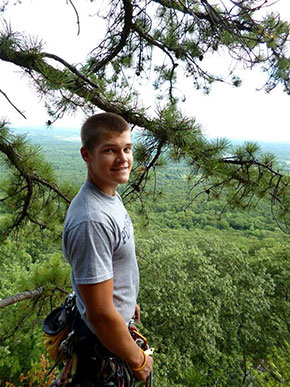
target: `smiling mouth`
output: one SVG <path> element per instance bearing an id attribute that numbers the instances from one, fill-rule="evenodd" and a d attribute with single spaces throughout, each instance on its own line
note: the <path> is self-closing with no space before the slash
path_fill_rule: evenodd
<path id="1" fill-rule="evenodd" d="M 122 167 L 118 168 L 113 168 L 110 170 L 114 171 L 118 171 L 116 172 L 120 171 L 123 172 L 121 171 L 126 171 L 130 168 L 128 167 Z"/>

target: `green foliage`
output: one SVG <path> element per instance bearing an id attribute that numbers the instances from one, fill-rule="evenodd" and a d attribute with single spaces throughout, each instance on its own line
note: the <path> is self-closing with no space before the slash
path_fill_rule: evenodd
<path id="1" fill-rule="evenodd" d="M 49 240 L 47 234 L 47 238 L 32 236 L 18 241 L 7 239 L 2 245 L 0 256 L 0 264 L 1 272 L 6 274 L 0 278 L 0 299 L 38 288 L 43 287 L 42 295 L 32 300 L 25 300 L 0 310 L 0 379 L 17 381 L 21 372 L 29 370 L 33 362 L 39 361 L 39 356 L 45 351 L 42 342 L 41 321 L 52 308 L 61 303 L 64 297 L 60 290 L 70 290 L 69 267 L 64 262 L 60 253 L 56 251 L 56 246 Z"/>
<path id="2" fill-rule="evenodd" d="M 130 202 L 128 206 L 135 228 L 136 245 L 141 277 L 139 302 L 142 308 L 142 322 L 140 329 L 155 348 L 155 384 L 161 387 L 173 386 L 236 386 L 254 382 L 258 385 L 279 383 L 287 383 L 289 372 L 285 359 L 288 355 L 289 335 L 289 239 L 277 227 L 266 204 L 261 200 L 255 209 L 245 211 L 226 207 L 226 202 L 220 199 L 203 200 L 200 196 L 188 207 L 188 196 L 193 193 L 187 183 L 188 167 L 181 159 L 175 164 L 167 162 L 166 167 L 156 169 L 157 185 L 151 177 L 142 203 Z M 28 224 L 3 242 L 0 254 L 0 270 L 6 274 L 0 278 L 0 299 L 43 286 L 43 292 L 39 297 L 23 301 L 0 310 L 0 379 L 18 386 L 21 372 L 24 385 L 30 381 L 44 380 L 39 360 L 44 351 L 41 336 L 41 321 L 52 308 L 60 304 L 64 297 L 62 290 L 70 291 L 69 266 L 63 261 L 60 241 L 62 224 L 54 220 L 55 224 L 52 230 L 46 229 L 36 233 L 34 226 Z M 47 155 L 53 162 L 60 179 L 73 175 L 80 185 L 84 177 L 79 158 L 74 157 L 80 144 L 72 143 L 54 145 L 53 141 L 46 146 L 43 138 L 43 146 Z M 247 157 L 260 151 L 255 143 L 236 150 Z M 228 146 L 226 140 L 209 144 L 215 153 Z M 64 160 L 59 159 L 54 152 L 63 148 Z M 270 154 L 264 162 L 273 162 Z M 141 147 L 140 152 L 146 152 L 146 148 Z M 289 156 L 285 150 L 284 161 Z M 164 115 L 169 118 L 170 110 Z"/>
<path id="3" fill-rule="evenodd" d="M 289 386 L 290 382 L 290 346 L 289 342 L 284 342 L 282 346 L 278 348 L 274 348 L 270 357 L 261 363 L 259 369 L 255 373 L 255 386 L 260 387 L 266 386 L 269 387 L 274 387 Z"/>
<path id="4" fill-rule="evenodd" d="M 219 379 L 219 385 L 242 385 L 247 371 L 270 352 L 272 345 L 278 345 L 288 333 L 283 311 L 275 306 L 282 296 L 274 293 L 279 281 L 264 264 L 252 264 L 247 253 L 236 244 L 225 242 L 221 239 L 202 231 L 171 231 L 162 232 L 158 227 L 158 237 L 156 231 L 137 234 L 137 250 L 142 277 L 140 300 L 143 310 L 143 321 L 145 329 L 157 350 L 156 363 L 158 385 L 198 385 L 198 380 L 204 380 L 204 385 L 211 385 Z M 277 320 L 279 328 L 277 333 Z"/>
<path id="5" fill-rule="evenodd" d="M 226 211 L 220 220 L 216 213 L 221 209 L 222 203 L 215 201 L 206 202 L 198 201 L 184 213 L 182 209 L 186 201 L 185 164 L 175 166 L 171 165 L 160 171 L 159 188 L 164 192 L 154 201 L 148 196 L 148 204 L 144 203 L 150 220 L 148 226 L 144 227 L 137 203 L 131 203 L 129 207 L 135 226 L 136 245 L 141 277 L 141 284 L 139 302 L 142 308 L 142 324 L 139 329 L 150 339 L 150 344 L 156 348 L 155 363 L 155 383 L 159 386 L 209 386 L 215 383 L 220 386 L 231 386 L 242 385 L 248 378 L 260 380 L 261 374 L 257 371 L 262 358 L 268 365 L 272 360 L 286 381 L 288 371 L 280 357 L 276 356 L 288 336 L 289 304 L 285 293 L 289 286 L 289 241 L 278 231 L 274 221 L 266 217 L 267 211 L 262 205 L 255 211 L 246 213 L 236 210 Z M 29 230 L 23 230 L 23 238 L 16 243 L 11 239 L 7 239 L 1 252 L 1 268 L 7 274 L 0 282 L 0 298 L 44 285 L 44 292 L 41 298 L 31 301 L 27 300 L 5 308 L 1 313 L 1 334 L 1 379 L 17 383 L 20 373 L 27 374 L 44 350 L 41 340 L 40 322 L 52 307 L 60 303 L 63 298 L 58 292 L 58 288 L 70 289 L 69 268 L 62 260 L 60 252 L 60 227 L 58 236 L 46 231 L 41 234 L 29 234 Z M 269 371 L 267 376 L 272 382 L 274 378 Z"/>

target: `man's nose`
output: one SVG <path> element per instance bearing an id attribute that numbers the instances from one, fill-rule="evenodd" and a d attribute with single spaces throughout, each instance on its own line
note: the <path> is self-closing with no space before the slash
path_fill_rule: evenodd
<path id="1" fill-rule="evenodd" d="M 125 162 L 126 160 L 126 156 L 125 152 L 121 151 L 120 151 L 117 156 L 118 156 L 117 159 L 118 162 Z"/>

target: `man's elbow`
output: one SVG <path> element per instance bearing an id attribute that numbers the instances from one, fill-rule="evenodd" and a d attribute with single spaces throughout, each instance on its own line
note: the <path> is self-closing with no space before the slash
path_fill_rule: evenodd
<path id="1" fill-rule="evenodd" d="M 89 321 L 94 328 L 96 332 L 97 335 L 105 329 L 111 326 L 115 319 L 115 312 L 114 307 L 109 307 L 91 311 L 87 310 L 87 317 Z"/>

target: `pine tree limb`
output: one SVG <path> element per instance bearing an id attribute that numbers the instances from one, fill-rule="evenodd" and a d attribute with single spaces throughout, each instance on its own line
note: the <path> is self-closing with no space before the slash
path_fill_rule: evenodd
<path id="1" fill-rule="evenodd" d="M 0 93 L 4 96 L 9 103 L 25 120 L 26 118 L 26 117 L 13 103 L 9 98 L 5 92 L 3 92 L 0 88 Z"/>
<path id="2" fill-rule="evenodd" d="M 14 295 L 0 300 L 0 309 L 24 300 L 36 297 L 41 295 L 44 289 L 44 287 L 40 287 L 37 289 L 32 291 L 28 291 Z"/>

